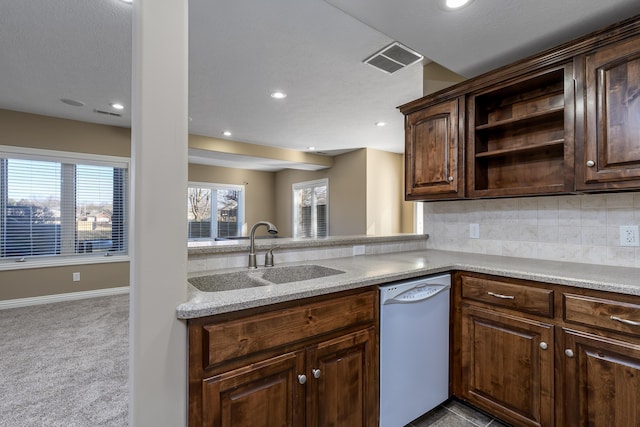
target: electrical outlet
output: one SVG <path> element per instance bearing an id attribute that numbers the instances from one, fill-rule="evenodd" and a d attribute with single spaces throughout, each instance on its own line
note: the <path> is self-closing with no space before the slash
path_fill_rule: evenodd
<path id="1" fill-rule="evenodd" d="M 469 227 L 469 237 L 472 239 L 479 239 L 480 235 L 480 233 L 479 224 L 475 223 L 471 223 Z"/>
<path id="2" fill-rule="evenodd" d="M 639 233 L 639 226 L 620 226 L 620 246 L 640 246 Z"/>
<path id="3" fill-rule="evenodd" d="M 73 281 L 75 282 L 79 282 L 80 280 L 80 272 L 74 272 L 72 275 Z"/>

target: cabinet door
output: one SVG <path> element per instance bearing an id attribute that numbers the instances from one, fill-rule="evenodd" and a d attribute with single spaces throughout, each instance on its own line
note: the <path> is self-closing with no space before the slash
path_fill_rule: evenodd
<path id="1" fill-rule="evenodd" d="M 640 426 L 640 345 L 565 329 L 563 333 L 565 352 L 562 356 L 564 360 L 565 372 L 564 396 L 565 420 L 564 425 L 578 427 L 617 427 Z"/>
<path id="2" fill-rule="evenodd" d="M 552 325 L 470 306 L 462 306 L 462 335 L 461 350 L 463 397 L 471 403 L 507 421 L 519 426 L 553 426 L 554 366 L 554 330 Z"/>
<path id="3" fill-rule="evenodd" d="M 405 119 L 405 133 L 406 137 L 405 156 L 405 192 L 406 200 L 419 200 L 464 197 L 464 180 L 461 144 L 460 138 L 463 133 L 459 128 L 463 122 L 460 111 L 461 99 L 457 98 L 418 111 L 407 115 Z"/>
<path id="4" fill-rule="evenodd" d="M 307 377 L 309 378 L 307 427 L 373 427 L 378 425 L 378 403 L 377 394 L 378 380 L 375 344 L 375 330 L 374 327 L 322 343 L 308 350 L 307 365 Z"/>
<path id="5" fill-rule="evenodd" d="M 585 58 L 585 67 L 586 103 L 585 144 L 583 156 L 576 159 L 576 185 L 578 189 L 623 188 L 640 187 L 640 40 L 636 39 L 601 49 Z"/>
<path id="6" fill-rule="evenodd" d="M 203 426 L 216 427 L 269 427 L 302 426 L 304 422 L 305 385 L 301 385 L 297 375 L 304 373 L 304 352 L 300 351 L 283 355 L 252 365 L 218 375 L 203 381 Z"/>

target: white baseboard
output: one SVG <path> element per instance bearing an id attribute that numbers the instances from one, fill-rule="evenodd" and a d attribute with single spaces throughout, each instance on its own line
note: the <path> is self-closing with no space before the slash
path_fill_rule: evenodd
<path id="1" fill-rule="evenodd" d="M 51 295 L 35 297 L 15 299 L 10 300 L 0 301 L 0 310 L 5 309 L 16 308 L 35 305 L 52 303 L 56 302 L 69 301 L 96 297 L 109 296 L 123 294 L 128 294 L 130 290 L 129 286 L 120 287 L 110 288 L 88 291 L 84 291 Z"/>

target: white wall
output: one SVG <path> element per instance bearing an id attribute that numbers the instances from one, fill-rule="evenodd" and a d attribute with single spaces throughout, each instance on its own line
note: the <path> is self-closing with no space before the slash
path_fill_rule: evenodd
<path id="1" fill-rule="evenodd" d="M 188 74 L 188 3 L 181 0 L 136 0 L 133 4 L 132 135 L 131 200 L 132 211 L 130 332 L 129 425 L 133 427 L 181 427 L 187 424 L 186 324 L 176 318 L 175 307 L 186 299 L 187 252 L 186 246 L 187 234 L 184 208 L 187 194 Z"/>
<path id="2" fill-rule="evenodd" d="M 558 196 L 486 200 L 471 200 L 447 202 L 430 202 L 424 204 L 424 221 L 425 233 L 429 234 L 428 248 L 531 258 L 634 267 L 640 267 L 640 248 L 620 247 L 619 242 L 619 225 L 640 225 L 640 192 L 628 193 Z M 480 223 L 480 239 L 469 239 L 469 223 Z"/>

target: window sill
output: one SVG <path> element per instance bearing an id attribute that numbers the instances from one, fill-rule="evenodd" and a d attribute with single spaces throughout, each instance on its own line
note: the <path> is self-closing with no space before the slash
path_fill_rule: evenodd
<path id="1" fill-rule="evenodd" d="M 38 257 L 26 258 L 24 262 L 18 262 L 14 259 L 0 261 L 0 271 L 16 270 L 37 268 L 56 267 L 78 265 L 99 264 L 106 263 L 129 262 L 131 258 L 127 255 L 116 255 L 110 256 L 97 255 L 93 256 L 72 256 L 66 257 L 62 256 L 49 258 L 40 258 Z"/>

